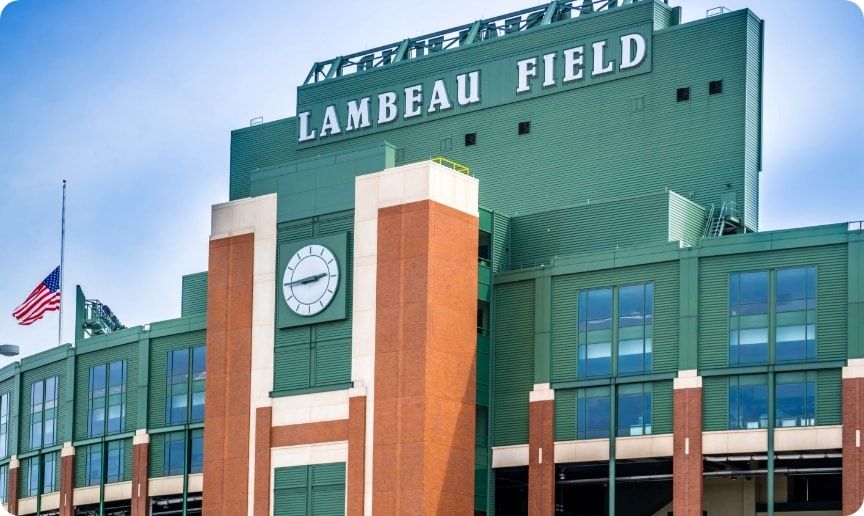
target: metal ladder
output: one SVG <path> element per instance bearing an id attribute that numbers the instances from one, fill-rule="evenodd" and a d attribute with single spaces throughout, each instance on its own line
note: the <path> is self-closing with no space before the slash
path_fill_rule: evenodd
<path id="1" fill-rule="evenodd" d="M 729 210 L 729 206 L 727 201 L 724 201 L 718 211 L 715 204 L 712 203 L 703 237 L 716 237 L 722 235 L 726 225 L 726 220 Z"/>

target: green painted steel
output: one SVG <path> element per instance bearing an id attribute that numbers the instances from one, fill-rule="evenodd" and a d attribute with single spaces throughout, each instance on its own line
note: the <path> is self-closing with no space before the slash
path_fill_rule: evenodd
<path id="1" fill-rule="evenodd" d="M 160 428 L 166 426 L 167 367 L 168 352 L 179 348 L 190 348 L 206 344 L 206 333 L 202 330 L 155 338 L 151 339 L 150 356 L 149 385 L 148 428 Z"/>
<path id="2" fill-rule="evenodd" d="M 181 317 L 183 317 L 195 314 L 206 313 L 207 304 L 208 274 L 206 271 L 193 274 L 185 275 L 182 278 L 181 313 Z"/>
<path id="3" fill-rule="evenodd" d="M 534 282 L 522 282 L 495 288 L 493 311 L 495 330 L 493 334 L 494 350 L 493 383 L 495 391 L 493 399 L 493 444 L 496 446 L 525 443 L 528 437 L 528 396 L 533 387 L 534 313 L 533 306 L 535 293 Z"/>
<path id="4" fill-rule="evenodd" d="M 274 516 L 326 516 L 344 513 L 345 495 L 345 463 L 332 463 L 303 466 L 276 468 L 274 476 Z"/>
<path id="5" fill-rule="evenodd" d="M 568 441 L 576 439 L 576 389 L 560 389 L 555 391 L 555 421 L 554 425 L 555 429 L 555 441 Z"/>
<path id="6" fill-rule="evenodd" d="M 817 425 L 833 425 L 842 423 L 842 394 L 841 373 L 841 369 L 827 369 L 817 371 L 816 382 L 816 421 Z"/>
<path id="7" fill-rule="evenodd" d="M 848 312 L 847 331 L 848 353 L 849 358 L 859 358 L 864 357 L 864 231 L 860 230 L 850 234 L 848 258 Z"/>
<path id="8" fill-rule="evenodd" d="M 673 381 L 653 382 L 652 415 L 652 434 L 667 434 L 673 432 L 673 419 L 674 415 L 673 392 Z"/>
<path id="9" fill-rule="evenodd" d="M 498 212 L 493 212 L 492 251 L 492 264 L 493 272 L 501 272 L 510 270 L 510 246 L 511 238 L 510 229 L 510 218 Z"/>
<path id="10" fill-rule="evenodd" d="M 476 406 L 475 441 L 475 455 L 474 478 L 475 485 L 474 494 L 474 506 L 476 511 L 486 511 L 488 499 L 488 482 L 489 470 L 491 466 L 491 451 L 489 447 L 488 420 L 488 407 Z"/>
<path id="11" fill-rule="evenodd" d="M 727 430 L 728 426 L 728 378 L 724 376 L 718 376 L 716 377 L 703 377 L 703 422 L 702 420 L 703 431 Z"/>
<path id="12" fill-rule="evenodd" d="M 165 476 L 164 468 L 165 466 L 164 447 L 168 434 L 167 433 L 150 434 L 148 473 L 148 477 L 153 478 Z"/>
<path id="13" fill-rule="evenodd" d="M 817 313 L 816 344 L 818 360 L 833 360 L 845 358 L 847 343 L 847 245 L 827 245 L 800 249 L 784 249 L 767 252 L 749 252 L 745 247 L 738 255 L 700 258 L 698 364 L 700 369 L 711 368 L 722 368 L 728 366 L 728 277 L 730 273 L 804 266 L 817 266 Z"/>
<path id="14" fill-rule="evenodd" d="M 668 241 L 672 242 L 677 241 L 687 246 L 697 245 L 703 236 L 707 215 L 705 208 L 674 192 L 669 192 L 668 199 Z"/>

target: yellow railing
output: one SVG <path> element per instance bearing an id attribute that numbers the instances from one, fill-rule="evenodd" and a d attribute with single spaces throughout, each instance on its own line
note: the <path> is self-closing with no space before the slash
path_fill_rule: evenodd
<path id="1" fill-rule="evenodd" d="M 441 165 L 452 169 L 458 172 L 471 176 L 470 168 L 466 166 L 443 157 L 444 156 L 431 157 L 431 161 Z"/>

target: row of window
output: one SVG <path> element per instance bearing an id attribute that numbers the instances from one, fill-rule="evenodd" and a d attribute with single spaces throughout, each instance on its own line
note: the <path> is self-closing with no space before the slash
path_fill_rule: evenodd
<path id="1" fill-rule="evenodd" d="M 815 371 L 803 373 L 781 373 L 776 375 L 775 388 L 775 427 L 789 427 L 812 426 L 816 424 L 816 382 Z M 729 429 L 748 429 L 767 428 L 769 415 L 768 379 L 766 375 L 749 375 L 729 378 L 728 401 Z"/>
<path id="2" fill-rule="evenodd" d="M 653 385 L 649 383 L 624 385 L 617 387 L 617 404 L 616 435 L 620 437 L 648 435 L 652 434 L 652 405 Z M 611 387 L 605 386 L 577 390 L 576 422 L 577 430 L 577 439 L 608 438 L 610 434 L 611 420 Z"/>

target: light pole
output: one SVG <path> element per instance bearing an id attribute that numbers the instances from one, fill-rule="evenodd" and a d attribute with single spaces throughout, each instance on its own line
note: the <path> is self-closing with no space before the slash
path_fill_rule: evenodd
<path id="1" fill-rule="evenodd" d="M 14 344 L 0 344 L 0 355 L 8 357 L 17 356 L 19 353 L 19 346 Z"/>

